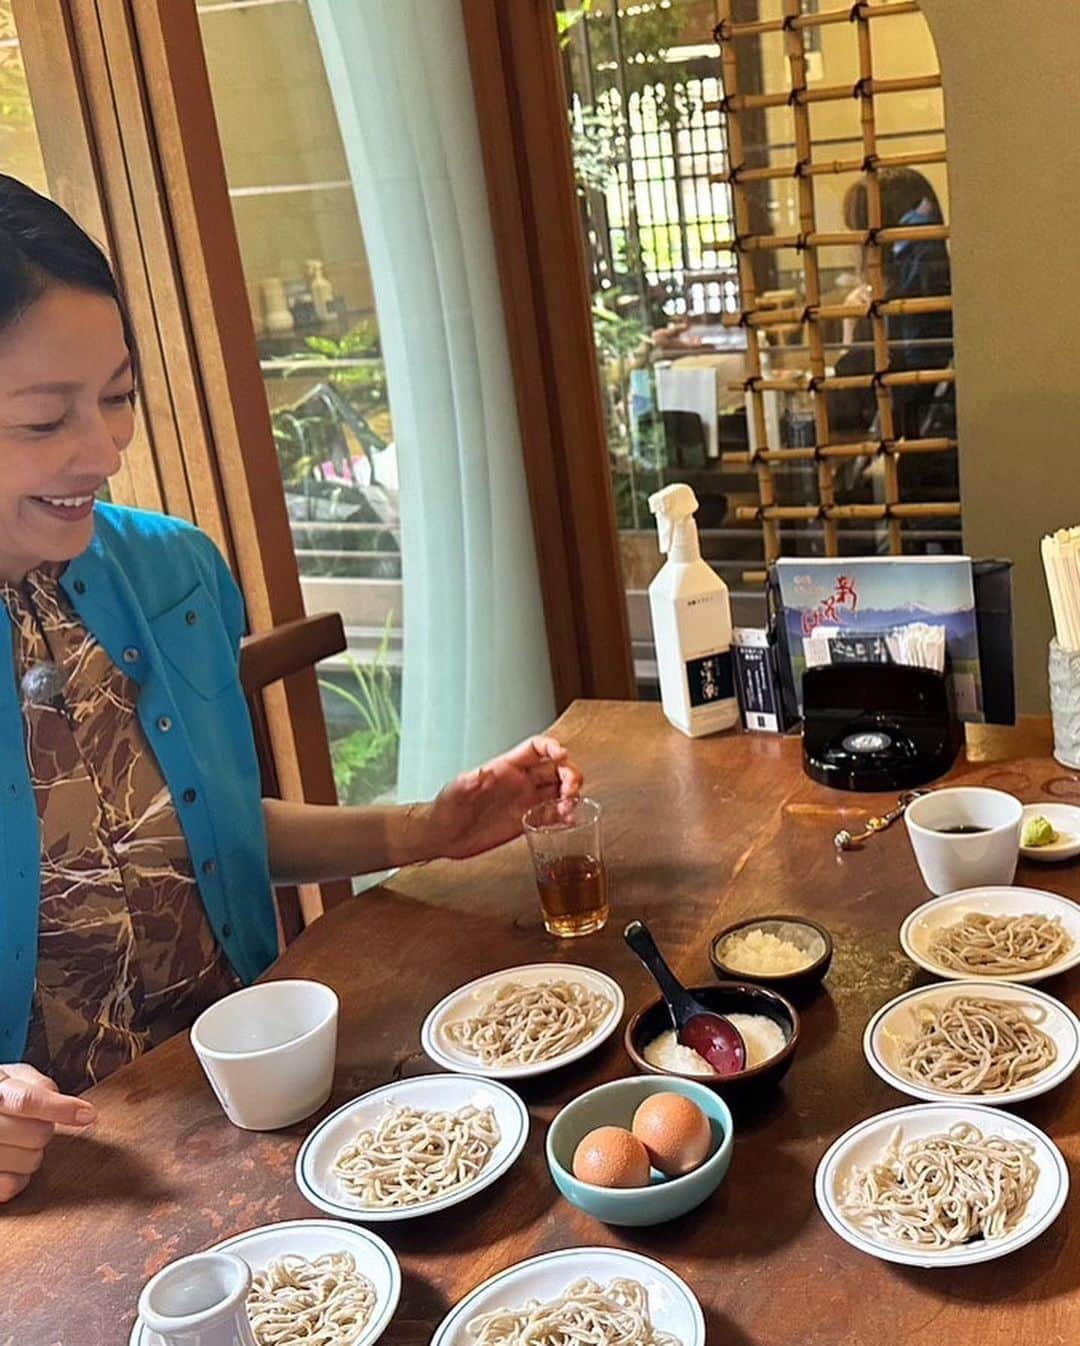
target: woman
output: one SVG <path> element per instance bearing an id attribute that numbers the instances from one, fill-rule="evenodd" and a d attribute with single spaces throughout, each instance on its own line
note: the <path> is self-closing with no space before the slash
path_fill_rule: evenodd
<path id="1" fill-rule="evenodd" d="M 95 1109 L 75 1095 L 192 1021 L 203 1007 L 262 972 L 277 953 L 271 884 L 337 878 L 433 858 L 474 856 L 519 834 L 522 812 L 538 801 L 577 794 L 582 778 L 556 740 L 538 737 L 453 782 L 432 802 L 396 808 L 339 808 L 261 799 L 252 733 L 236 669 L 243 603 L 227 567 L 209 539 L 185 522 L 95 502 L 133 436 L 137 352 L 115 281 L 100 250 L 59 207 L 11 178 L 0 177 L 0 668 L 0 785 L 0 1178 L 0 1202 L 19 1194 L 39 1166 L 55 1125 L 89 1125 Z"/>

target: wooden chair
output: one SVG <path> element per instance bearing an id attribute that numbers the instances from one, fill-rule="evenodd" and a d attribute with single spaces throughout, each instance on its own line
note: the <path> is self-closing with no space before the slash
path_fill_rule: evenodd
<path id="1" fill-rule="evenodd" d="M 271 630 L 246 637 L 242 642 L 240 656 L 240 676 L 251 716 L 264 797 L 280 798 L 281 790 L 273 755 L 269 728 L 262 692 L 273 683 L 314 666 L 322 660 L 346 649 L 346 639 L 341 616 L 337 613 L 325 613 L 293 620 Z M 277 887 L 275 892 L 282 943 L 287 945 L 305 926 L 297 887 Z M 351 894 L 351 884 L 344 882 L 322 885 L 325 904 L 332 905 L 331 897 L 341 899 Z"/>

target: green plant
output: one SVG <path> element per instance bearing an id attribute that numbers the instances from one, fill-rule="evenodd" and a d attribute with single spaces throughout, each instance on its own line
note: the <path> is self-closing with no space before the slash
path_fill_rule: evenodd
<path id="1" fill-rule="evenodd" d="M 386 792 L 396 780 L 398 746 L 400 739 L 400 719 L 395 700 L 392 674 L 388 664 L 389 643 L 393 626 L 393 615 L 391 611 L 387 616 L 379 645 L 370 663 L 363 666 L 347 653 L 346 659 L 356 683 L 355 691 L 320 678 L 320 685 L 323 690 L 344 700 L 360 719 L 360 726 L 331 744 L 331 756 L 339 799 L 351 803 L 368 802 Z"/>

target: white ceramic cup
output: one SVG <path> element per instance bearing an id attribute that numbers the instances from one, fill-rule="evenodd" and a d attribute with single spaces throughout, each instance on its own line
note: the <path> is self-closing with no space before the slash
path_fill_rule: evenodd
<path id="1" fill-rule="evenodd" d="M 258 1346 L 246 1313 L 246 1302 L 252 1279 L 251 1269 L 245 1261 L 232 1253 L 219 1251 L 194 1254 L 172 1263 L 154 1276 L 144 1287 L 139 1299 L 139 1315 L 144 1326 L 166 1346 Z"/>
<path id="2" fill-rule="evenodd" d="M 335 1061 L 339 1001 L 333 990 L 315 981 L 281 980 L 262 983 L 237 991 L 208 1008 L 197 1019 L 189 1032 L 193 1048 L 224 1111 L 233 1125 L 250 1130 L 272 1130 L 292 1125 L 316 1111 L 331 1094 Z"/>
<path id="3" fill-rule="evenodd" d="M 905 812 L 905 824 L 925 884 L 936 896 L 976 887 L 1010 885 L 1013 880 L 1018 860 L 1023 808 L 1019 800 L 1003 791 L 978 787 L 953 787 L 934 791 L 911 801 Z M 969 825 L 987 830 L 970 833 L 959 833 L 942 830 Z"/>

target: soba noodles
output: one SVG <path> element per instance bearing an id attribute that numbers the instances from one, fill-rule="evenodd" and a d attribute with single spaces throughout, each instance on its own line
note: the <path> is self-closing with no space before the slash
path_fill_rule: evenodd
<path id="1" fill-rule="evenodd" d="M 299 1254 L 287 1254 L 273 1260 L 265 1270 L 254 1274 L 247 1302 L 248 1318 L 259 1346 L 352 1346 L 368 1323 L 377 1304 L 374 1284 L 357 1270 L 354 1258 L 349 1252 L 333 1252 L 309 1260 Z"/>
<path id="2" fill-rule="evenodd" d="M 585 1277 L 575 1282 L 558 1298 L 545 1302 L 531 1300 L 517 1308 L 500 1308 L 483 1314 L 467 1323 L 467 1333 L 475 1346 L 683 1346 L 678 1337 L 655 1329 L 650 1320 L 647 1291 L 637 1281 L 615 1278 L 605 1287 Z"/>
<path id="3" fill-rule="evenodd" d="M 922 1137 L 903 1143 L 901 1128 L 896 1129 L 880 1158 L 868 1167 L 854 1166 L 846 1179 L 839 1203 L 844 1214 L 862 1229 L 891 1242 L 924 1250 L 945 1250 L 979 1239 L 998 1239 L 1018 1227 L 1035 1188 L 1039 1173 L 1030 1144 L 985 1135 L 970 1123 L 957 1123 L 948 1133 Z"/>
<path id="4" fill-rule="evenodd" d="M 331 1170 L 348 1192 L 367 1209 L 403 1208 L 425 1202 L 469 1183 L 486 1167 L 501 1137 L 493 1109 L 468 1106 L 456 1112 L 427 1111 L 406 1107 L 392 1107 L 372 1129 L 363 1130 L 336 1154 Z"/>
<path id="5" fill-rule="evenodd" d="M 1052 1039 L 1037 1025 L 1046 1019 L 1046 1008 L 1035 1004 L 1015 1001 L 998 1001 L 958 995 L 951 1000 L 921 1009 L 918 1035 L 902 1047 L 899 1063 L 904 1074 L 920 1085 L 959 1094 L 995 1094 L 1025 1084 L 1057 1060 L 1057 1049 Z"/>
<path id="6" fill-rule="evenodd" d="M 958 921 L 935 932 L 930 941 L 928 951 L 941 965 L 950 969 L 976 975 L 1005 976 L 1039 970 L 1056 962 L 1073 948 L 1073 940 L 1063 928 L 1060 917 L 1031 914 L 1012 916 L 994 916 L 977 912 L 968 912 Z"/>
<path id="7" fill-rule="evenodd" d="M 463 1052 L 476 1057 L 485 1065 L 524 1065 L 545 1061 L 563 1055 L 587 1040 L 604 1020 L 612 1007 L 611 999 L 578 983 L 558 980 L 526 986 L 513 982 L 503 983 L 473 1016 L 449 1023 L 444 1030 L 449 1041 Z"/>

